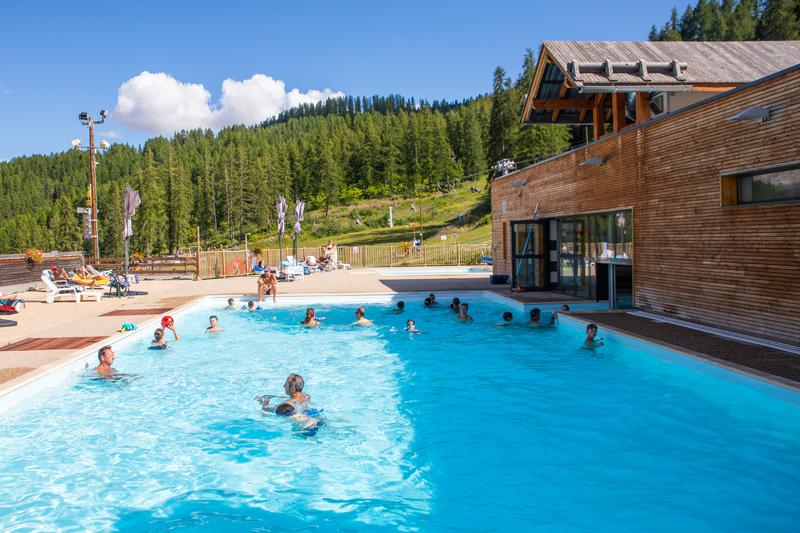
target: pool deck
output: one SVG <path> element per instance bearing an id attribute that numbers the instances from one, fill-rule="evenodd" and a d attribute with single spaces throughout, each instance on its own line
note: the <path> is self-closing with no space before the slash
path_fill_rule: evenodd
<path id="1" fill-rule="evenodd" d="M 19 323 L 16 327 L 0 328 L 0 392 L 18 385 L 31 377 L 85 352 L 86 348 L 75 351 L 75 343 L 82 345 L 90 339 L 106 338 L 115 334 L 123 322 L 141 323 L 200 297 L 215 295 L 243 296 L 254 297 L 256 288 L 256 276 L 193 281 L 184 279 L 144 280 L 133 288 L 148 294 L 127 298 L 104 297 L 102 302 L 86 301 L 79 303 L 65 299 L 52 304 L 45 304 L 45 292 L 30 291 L 17 294 L 27 301 L 27 307 L 11 317 Z M 278 284 L 278 298 L 284 295 L 389 294 L 413 292 L 460 292 L 489 290 L 526 304 L 575 303 L 575 299 L 562 294 L 545 292 L 511 293 L 506 286 L 491 286 L 486 277 L 454 274 L 385 276 L 372 268 L 314 274 L 301 281 Z M 682 351 L 748 368 L 800 384 L 800 358 L 783 352 L 730 340 L 674 325 L 660 323 L 623 313 L 576 313 L 575 316 Z"/>
<path id="2" fill-rule="evenodd" d="M 574 312 L 569 315 L 598 324 L 601 330 L 605 328 L 651 342 L 655 342 L 673 349 L 708 359 L 739 370 L 748 369 L 758 375 L 776 377 L 794 387 L 800 386 L 800 359 L 797 355 L 763 346 L 736 341 L 708 333 L 623 312 Z"/>

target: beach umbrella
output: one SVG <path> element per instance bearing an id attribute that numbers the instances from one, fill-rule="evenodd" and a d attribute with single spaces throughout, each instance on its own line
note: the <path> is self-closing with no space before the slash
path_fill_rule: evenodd
<path id="1" fill-rule="evenodd" d="M 301 223 L 304 219 L 304 209 L 305 205 L 303 201 L 298 201 L 295 208 L 295 223 L 293 229 L 293 234 L 294 238 L 293 245 L 293 253 L 296 259 L 297 255 L 297 239 L 298 235 L 301 231 Z"/>
<path id="2" fill-rule="evenodd" d="M 281 195 L 278 197 L 277 204 L 277 222 L 278 226 L 279 248 L 279 265 L 282 261 L 282 239 L 285 229 L 285 223 L 286 215 L 288 207 L 285 197 Z"/>
<path id="3" fill-rule="evenodd" d="M 133 233 L 132 226 L 132 218 L 141 202 L 140 192 L 132 190 L 130 186 L 126 185 L 124 197 L 124 233 L 123 233 L 125 244 L 125 272 L 127 277 L 129 265 L 129 240 Z"/>

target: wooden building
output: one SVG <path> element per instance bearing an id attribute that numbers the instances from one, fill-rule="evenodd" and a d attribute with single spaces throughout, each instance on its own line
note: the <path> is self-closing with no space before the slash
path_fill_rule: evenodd
<path id="1" fill-rule="evenodd" d="M 513 283 L 526 290 L 555 290 L 587 299 L 608 300 L 614 307 L 631 307 L 800 345 L 800 47 L 789 41 L 779 56 L 792 58 L 794 65 L 725 91 L 707 94 L 695 102 L 641 121 L 628 122 L 589 144 L 496 179 L 492 185 L 494 273 L 509 275 Z M 544 74 L 534 82 L 523 119 L 542 123 L 544 114 L 533 120 Z M 553 108 L 546 115 L 553 122 L 580 120 L 580 109 L 567 118 Z M 692 56 L 684 55 L 686 66 L 681 68 L 687 73 L 693 70 Z M 546 49 L 542 59 L 553 61 Z"/>

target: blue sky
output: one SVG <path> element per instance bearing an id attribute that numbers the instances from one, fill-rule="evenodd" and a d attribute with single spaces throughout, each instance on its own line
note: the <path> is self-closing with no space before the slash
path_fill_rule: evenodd
<path id="1" fill-rule="evenodd" d="M 138 145 L 159 129 L 170 128 L 172 116 L 154 125 L 160 113 L 154 109 L 139 111 L 152 103 L 178 110 L 182 98 L 191 96 L 190 110 L 175 123 L 182 125 L 200 119 L 213 127 L 247 116 L 257 95 L 277 90 L 274 82 L 257 73 L 285 82 L 287 90 L 299 88 L 299 98 L 315 98 L 308 91 L 325 89 L 355 95 L 400 93 L 412 97 L 458 99 L 490 91 L 493 68 L 501 64 L 515 77 L 526 48 L 537 49 L 541 40 L 644 40 L 651 25 L 666 21 L 674 0 L 573 1 L 568 4 L 554 1 L 527 1 L 367 2 L 147 2 L 11 2 L 3 5 L 0 50 L 0 160 L 33 153 L 63 151 L 75 137 L 87 141 L 88 134 L 76 118 L 80 111 L 112 110 L 112 118 L 98 129 L 98 137 Z M 133 100 L 128 109 L 114 113 L 121 84 L 136 78 L 123 93 Z M 232 84 L 226 107 L 219 100 L 225 79 L 253 81 L 248 84 Z M 279 92 L 274 105 L 285 105 L 293 99 Z M 144 71 L 166 74 L 161 77 L 137 77 Z"/>

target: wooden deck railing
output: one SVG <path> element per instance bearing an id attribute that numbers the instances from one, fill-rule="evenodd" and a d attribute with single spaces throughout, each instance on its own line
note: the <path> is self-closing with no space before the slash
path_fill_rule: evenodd
<path id="1" fill-rule="evenodd" d="M 197 258 L 194 254 L 187 256 L 159 256 L 147 257 L 137 260 L 129 260 L 129 272 L 137 274 L 170 275 L 191 274 L 196 278 L 197 268 Z M 101 259 L 89 262 L 99 270 L 111 269 L 121 271 L 124 269 L 124 258 L 116 257 Z"/>

